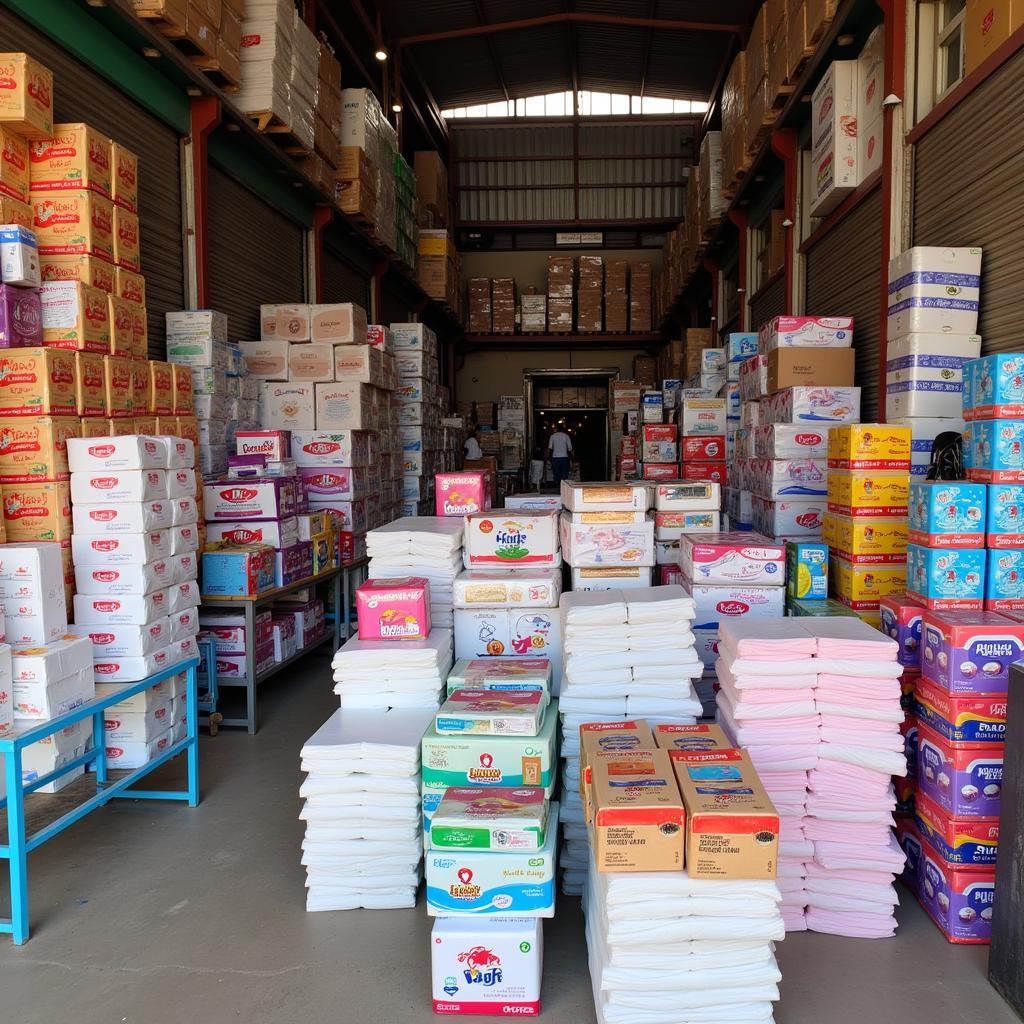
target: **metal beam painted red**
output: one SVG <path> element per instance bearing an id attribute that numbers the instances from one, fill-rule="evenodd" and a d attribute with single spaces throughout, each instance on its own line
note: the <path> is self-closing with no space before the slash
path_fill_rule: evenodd
<path id="1" fill-rule="evenodd" d="M 208 161 L 208 142 L 210 134 L 221 123 L 221 103 L 216 97 L 207 95 L 190 98 L 190 131 L 194 210 L 194 239 L 196 288 L 195 295 L 196 308 L 208 308 L 210 304 L 209 276 Z"/>
<path id="2" fill-rule="evenodd" d="M 749 314 L 747 299 L 748 228 L 748 213 L 746 209 L 738 209 L 727 212 L 729 219 L 737 229 L 738 235 L 738 264 L 739 320 L 739 332 L 747 331 Z"/>
<path id="3" fill-rule="evenodd" d="M 784 164 L 784 219 L 789 222 L 786 232 L 786 241 L 784 255 L 785 295 L 785 313 L 792 313 L 794 274 L 794 232 L 796 207 L 798 147 L 796 132 L 791 128 L 781 128 L 773 131 L 771 135 L 771 149 Z"/>

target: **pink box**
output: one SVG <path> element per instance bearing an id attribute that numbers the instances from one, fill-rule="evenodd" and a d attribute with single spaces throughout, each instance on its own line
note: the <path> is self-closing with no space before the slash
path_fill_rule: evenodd
<path id="1" fill-rule="evenodd" d="M 751 532 L 734 532 L 709 535 L 682 535 L 680 542 L 680 566 L 685 576 L 695 584 L 759 586 L 770 585 L 784 586 L 785 582 L 785 547 L 762 535 Z"/>
<path id="2" fill-rule="evenodd" d="M 489 474 L 483 471 L 465 471 L 456 473 L 439 473 L 435 475 L 435 500 L 436 516 L 459 516 L 491 509 L 491 491 Z"/>
<path id="3" fill-rule="evenodd" d="M 280 462 L 290 457 L 290 430 L 249 430 L 236 432 L 236 455 L 261 455 L 269 462 Z"/>
<path id="4" fill-rule="evenodd" d="M 324 512 L 330 515 L 335 525 L 335 529 L 357 534 L 365 533 L 367 527 L 365 503 L 361 500 L 355 501 L 347 501 L 316 497 L 309 502 L 309 511 L 314 512 Z"/>
<path id="5" fill-rule="evenodd" d="M 402 577 L 391 579 L 378 579 L 368 580 L 357 588 L 356 597 L 358 620 L 359 640 L 385 640 L 424 639 L 429 635 L 431 627 L 429 581 L 422 577 Z"/>
<path id="6" fill-rule="evenodd" d="M 293 479 L 281 477 L 267 477 L 240 481 L 232 480 L 221 480 L 204 486 L 204 502 L 205 514 L 208 521 L 239 521 L 273 519 L 281 519 L 295 515 L 296 509 L 296 489 Z"/>
<path id="7" fill-rule="evenodd" d="M 363 468 L 337 467 L 301 467 L 298 472 L 308 500 L 355 500 L 368 496 L 367 471 Z"/>
<path id="8" fill-rule="evenodd" d="M 218 654 L 233 653 L 244 654 L 247 646 L 246 639 L 245 619 L 243 615 L 224 615 L 214 616 L 204 614 L 200 621 L 200 632 L 198 637 L 200 641 L 212 639 Z M 255 614 L 256 643 L 264 642 L 272 636 L 271 612 L 266 609 Z"/>

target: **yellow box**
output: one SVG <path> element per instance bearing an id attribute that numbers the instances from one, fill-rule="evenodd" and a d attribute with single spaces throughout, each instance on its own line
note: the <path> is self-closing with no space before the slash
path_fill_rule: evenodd
<path id="1" fill-rule="evenodd" d="M 109 351 L 111 342 L 111 330 L 108 303 L 108 293 L 81 282 L 63 282 L 44 289 L 42 295 L 44 344 L 51 347 L 105 353 Z"/>
<path id="2" fill-rule="evenodd" d="M 29 195 L 29 145 L 26 139 L 12 130 L 6 125 L 0 122 L 0 193 L 22 202 L 27 202 Z"/>
<path id="3" fill-rule="evenodd" d="M 828 477 L 828 511 L 842 515 L 858 517 L 880 517 L 907 516 L 909 486 L 909 474 L 905 472 L 842 471 L 830 470 Z"/>
<path id="4" fill-rule="evenodd" d="M 143 413 L 148 402 L 149 386 L 149 366 L 147 361 L 133 359 L 131 368 L 132 376 L 132 383 L 133 401 L 137 399 L 140 413 Z"/>
<path id="5" fill-rule="evenodd" d="M 0 193 L 0 223 L 9 224 L 15 224 L 34 231 L 33 209 L 29 204 Z"/>
<path id="6" fill-rule="evenodd" d="M 176 436 L 175 433 L 177 422 L 177 417 L 173 415 L 168 416 L 162 416 L 152 417 L 155 421 L 155 428 L 151 433 L 158 435 Z"/>
<path id="7" fill-rule="evenodd" d="M 828 435 L 827 457 L 829 469 L 909 471 L 910 459 L 911 432 L 909 427 L 880 424 L 849 424 L 830 428 Z"/>
<path id="8" fill-rule="evenodd" d="M 111 140 L 110 145 L 111 181 L 111 197 L 116 205 L 134 212 L 138 209 L 138 156 L 116 141 Z"/>
<path id="9" fill-rule="evenodd" d="M 81 428 L 80 436 L 84 438 L 99 437 L 104 437 L 109 436 L 109 421 L 102 417 L 85 417 L 80 420 Z"/>
<path id="10" fill-rule="evenodd" d="M 8 542 L 40 541 L 64 541 L 70 539 L 72 532 L 72 521 L 69 482 L 62 481 L 1 485 L 0 490 L 3 496 L 3 517 Z"/>
<path id="11" fill-rule="evenodd" d="M 907 545 L 908 525 L 906 518 L 875 518 L 842 516 L 829 512 L 823 517 L 822 538 L 834 555 L 860 565 L 905 562 Z"/>
<path id="12" fill-rule="evenodd" d="M 133 358 L 137 360 L 146 360 L 148 356 L 148 319 L 145 307 L 134 302 L 132 306 L 133 320 Z"/>
<path id="13" fill-rule="evenodd" d="M 162 361 L 152 360 L 148 362 L 149 376 L 148 401 L 148 413 L 156 415 L 169 415 L 173 414 L 174 398 L 174 390 L 172 364 Z"/>
<path id="14" fill-rule="evenodd" d="M 76 414 L 77 403 L 76 390 L 76 372 L 74 354 L 51 348 L 7 348 L 0 352 L 0 416 L 37 416 L 41 415 L 72 416 Z"/>
<path id="15" fill-rule="evenodd" d="M 0 484 L 15 484 L 69 479 L 67 451 L 67 438 L 80 436 L 80 420 L 76 417 L 24 417 L 0 418 Z"/>
<path id="16" fill-rule="evenodd" d="M 114 269 L 114 285 L 112 290 L 120 297 L 143 306 L 145 305 L 145 278 L 140 274 L 123 267 L 119 266 Z"/>
<path id="17" fill-rule="evenodd" d="M 874 609 L 860 609 L 856 611 L 857 616 L 869 625 L 876 629 L 881 629 L 881 621 L 880 610 Z"/>
<path id="18" fill-rule="evenodd" d="M 115 290 L 115 268 L 107 261 L 96 256 L 84 255 L 46 255 L 40 257 L 41 278 L 44 282 L 79 281 L 109 293 Z"/>
<path id="19" fill-rule="evenodd" d="M 906 585 L 906 565 L 855 565 L 839 557 L 831 557 L 830 562 L 830 579 L 834 596 L 848 606 L 856 610 L 876 610 L 882 597 L 904 594 Z"/>
<path id="20" fill-rule="evenodd" d="M 176 426 L 175 435 L 179 437 L 190 439 L 198 451 L 199 439 L 199 431 L 197 418 L 193 415 L 180 415 L 176 417 Z M 202 489 L 200 488 L 200 498 Z"/>
<path id="21" fill-rule="evenodd" d="M 110 324 L 110 337 L 109 354 L 128 358 L 132 358 L 134 351 L 134 319 L 132 303 L 111 293 L 108 297 L 108 312 Z"/>
<path id="22" fill-rule="evenodd" d="M 86 123 L 55 123 L 52 136 L 44 140 L 33 141 L 30 150 L 30 190 L 35 193 L 52 192 L 72 192 L 87 189 L 109 198 L 111 194 L 110 140 Z"/>
<path id="23" fill-rule="evenodd" d="M 33 229 L 36 233 L 40 255 L 84 254 L 97 256 L 113 262 L 113 205 L 110 200 L 95 192 L 83 191 L 62 193 L 32 193 L 30 197 L 33 211 Z"/>
<path id="24" fill-rule="evenodd" d="M 173 383 L 173 410 L 175 414 L 187 415 L 192 413 L 194 408 L 191 367 L 179 364 L 171 364 Z"/>
<path id="25" fill-rule="evenodd" d="M 137 431 L 135 427 L 135 422 L 133 418 L 129 417 L 119 417 L 117 418 L 109 418 L 104 421 L 108 424 L 108 431 L 110 436 L 125 436 L 137 433 L 152 433 L 152 431 Z"/>
<path id="26" fill-rule="evenodd" d="M 158 417 L 154 416 L 137 416 L 129 421 L 132 425 L 132 429 L 126 432 L 131 433 L 153 435 L 157 434 L 157 429 Z"/>
<path id="27" fill-rule="evenodd" d="M 74 352 L 76 372 L 76 410 L 79 417 L 103 417 L 106 413 L 104 371 L 104 356 L 98 353 L 84 352 Z"/>
<path id="28" fill-rule="evenodd" d="M 111 355 L 104 355 L 103 360 L 104 394 L 105 412 L 108 418 L 119 418 L 131 417 L 133 413 L 133 361 L 127 357 Z"/>
<path id="29" fill-rule="evenodd" d="M 47 139 L 54 134 L 53 113 L 53 79 L 50 70 L 24 52 L 0 52 L 0 120 L 9 129 L 31 139 Z"/>
<path id="30" fill-rule="evenodd" d="M 445 232 L 435 232 L 431 233 L 421 232 L 418 241 L 418 255 L 433 256 L 450 256 L 454 249 L 449 235 Z"/>
<path id="31" fill-rule="evenodd" d="M 140 250 L 139 219 L 137 214 L 114 204 L 113 209 L 113 242 L 114 262 L 119 266 L 138 273 L 140 267 Z"/>

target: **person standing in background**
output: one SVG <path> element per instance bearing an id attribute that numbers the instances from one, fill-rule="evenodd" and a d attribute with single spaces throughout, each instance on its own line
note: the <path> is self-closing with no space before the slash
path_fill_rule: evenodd
<path id="1" fill-rule="evenodd" d="M 464 460 L 477 460 L 482 459 L 483 455 L 481 447 L 478 440 L 476 430 L 472 428 L 464 444 Z"/>
<path id="2" fill-rule="evenodd" d="M 548 447 L 551 457 L 552 472 L 556 489 L 560 489 L 561 481 L 568 478 L 570 469 L 570 459 L 572 451 L 572 440 L 564 430 L 556 429 L 549 438 Z"/>

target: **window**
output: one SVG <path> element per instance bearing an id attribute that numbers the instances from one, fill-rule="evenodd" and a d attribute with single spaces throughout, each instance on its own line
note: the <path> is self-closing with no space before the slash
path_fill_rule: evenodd
<path id="1" fill-rule="evenodd" d="M 964 25 L 966 0 L 924 0 L 917 5 L 917 36 L 915 121 L 919 121 L 953 88 L 962 80 L 964 72 Z"/>
<path id="2" fill-rule="evenodd" d="M 707 111 L 708 103 L 701 101 L 682 100 L 664 97 L 643 96 L 582 90 L 576 95 L 579 116 L 670 116 L 676 114 L 701 114 Z M 441 112 L 446 119 L 469 118 L 531 118 L 573 116 L 573 91 L 566 91 L 509 100 L 446 109 Z"/>

